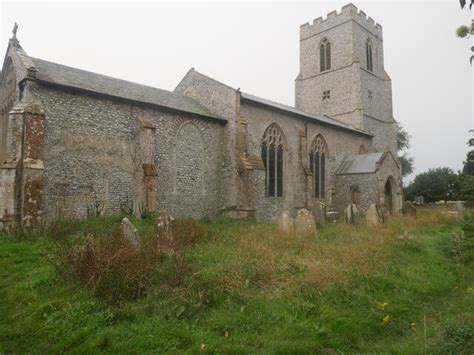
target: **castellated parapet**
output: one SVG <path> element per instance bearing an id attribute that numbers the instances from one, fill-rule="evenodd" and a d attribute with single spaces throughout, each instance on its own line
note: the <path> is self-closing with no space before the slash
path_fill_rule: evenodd
<path id="1" fill-rule="evenodd" d="M 327 14 L 325 18 L 319 17 L 313 20 L 312 24 L 306 23 L 300 26 L 300 40 L 303 40 L 307 38 L 349 21 L 354 21 L 370 32 L 376 37 L 382 40 L 383 37 L 382 32 L 382 26 L 374 21 L 371 17 L 368 17 L 364 11 L 358 9 L 354 4 L 350 3 L 350 4 L 343 6 L 340 13 L 333 11 Z"/>

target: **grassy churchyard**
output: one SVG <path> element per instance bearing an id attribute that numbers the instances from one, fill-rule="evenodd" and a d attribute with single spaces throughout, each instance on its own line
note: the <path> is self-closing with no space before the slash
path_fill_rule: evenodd
<path id="1" fill-rule="evenodd" d="M 275 225 L 225 219 L 196 221 L 186 220 L 174 221 L 172 227 L 175 238 L 173 246 L 156 243 L 154 217 L 131 221 L 138 228 L 142 247 L 137 251 L 120 235 L 121 216 L 61 222 L 42 229 L 0 235 L 0 353 L 83 353 L 102 352 L 125 353 L 277 353 L 312 354 L 317 353 L 472 354 L 474 347 L 474 217 L 459 218 L 431 212 L 419 213 L 417 218 L 392 217 L 383 227 L 354 226 L 331 222 L 318 228 L 317 236 L 289 236 L 278 232 Z"/>

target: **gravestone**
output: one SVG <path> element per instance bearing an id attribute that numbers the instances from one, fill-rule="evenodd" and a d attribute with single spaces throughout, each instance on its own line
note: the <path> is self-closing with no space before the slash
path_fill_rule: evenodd
<path id="1" fill-rule="evenodd" d="M 373 227 L 376 226 L 380 226 L 384 221 L 383 216 L 378 208 L 376 204 L 371 204 L 365 214 L 366 224 Z"/>
<path id="2" fill-rule="evenodd" d="M 294 234 L 294 221 L 292 217 L 286 212 L 283 212 L 281 217 L 278 221 L 278 230 L 282 233 L 290 235 Z"/>
<path id="3" fill-rule="evenodd" d="M 416 207 L 409 201 L 405 201 L 403 204 L 402 208 L 402 212 L 403 216 L 416 218 L 417 212 Z"/>
<path id="4" fill-rule="evenodd" d="M 346 223 L 351 224 L 357 224 L 359 221 L 360 217 L 360 213 L 355 203 L 352 203 L 348 205 L 348 206 L 345 210 L 345 219 Z"/>
<path id="5" fill-rule="evenodd" d="M 323 203 L 318 201 L 318 202 L 315 203 L 312 209 L 312 212 L 316 223 L 323 224 L 325 223 L 326 217 L 326 205 Z"/>
<path id="6" fill-rule="evenodd" d="M 313 234 L 316 232 L 316 228 L 314 218 L 312 214 L 306 209 L 300 209 L 298 212 L 294 222 L 295 235 L 308 235 Z"/>
<path id="7" fill-rule="evenodd" d="M 176 247 L 176 243 L 172 228 L 171 223 L 174 219 L 166 210 L 161 210 L 158 215 L 157 221 L 155 227 L 155 236 L 158 240 L 158 244 L 163 252 L 174 253 Z"/>
<path id="8" fill-rule="evenodd" d="M 141 246 L 140 237 L 139 239 L 138 231 L 135 227 L 129 220 L 129 219 L 125 217 L 122 221 L 122 229 L 124 237 L 128 240 L 131 246 L 136 250 L 140 250 Z"/>

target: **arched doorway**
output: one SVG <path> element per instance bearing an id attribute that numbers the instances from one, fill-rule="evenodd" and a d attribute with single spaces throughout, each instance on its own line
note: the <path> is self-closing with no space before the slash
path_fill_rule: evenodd
<path id="1" fill-rule="evenodd" d="M 393 187 L 390 179 L 391 178 L 387 179 L 384 190 L 385 198 L 385 203 L 390 214 L 394 213 L 393 212 Z"/>

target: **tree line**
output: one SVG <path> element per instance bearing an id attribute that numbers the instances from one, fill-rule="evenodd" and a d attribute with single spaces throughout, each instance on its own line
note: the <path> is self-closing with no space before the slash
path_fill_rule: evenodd
<path id="1" fill-rule="evenodd" d="M 434 202 L 442 200 L 446 201 L 451 200 L 464 200 L 470 205 L 474 205 L 474 138 L 471 138 L 468 143 L 470 149 L 466 155 L 466 160 L 464 161 L 462 170 L 456 173 L 452 169 L 445 167 L 430 169 L 426 172 L 418 174 L 412 182 L 404 189 L 405 195 L 405 199 L 413 201 L 416 196 L 423 196 L 425 202 Z"/>

